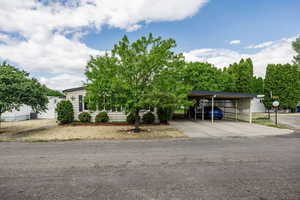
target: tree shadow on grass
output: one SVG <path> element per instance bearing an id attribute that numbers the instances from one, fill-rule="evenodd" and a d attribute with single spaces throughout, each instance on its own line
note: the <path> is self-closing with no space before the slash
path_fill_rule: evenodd
<path id="1" fill-rule="evenodd" d="M 9 137 L 12 138 L 17 138 L 31 135 L 32 134 L 38 133 L 42 131 L 48 130 L 52 128 L 54 128 L 57 126 L 55 125 L 48 125 L 50 126 L 46 126 L 38 128 L 30 129 L 31 130 L 20 131 Z"/>

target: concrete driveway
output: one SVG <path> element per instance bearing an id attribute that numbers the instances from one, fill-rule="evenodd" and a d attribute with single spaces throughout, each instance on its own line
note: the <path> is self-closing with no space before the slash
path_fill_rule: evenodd
<path id="1" fill-rule="evenodd" d="M 271 136 L 288 134 L 294 132 L 291 130 L 274 128 L 261 125 L 254 124 L 250 124 L 245 122 L 225 121 L 217 121 L 213 124 L 209 121 L 173 121 L 169 123 L 187 136 L 195 138 L 207 138 L 230 137 L 241 137 L 264 136 Z"/>

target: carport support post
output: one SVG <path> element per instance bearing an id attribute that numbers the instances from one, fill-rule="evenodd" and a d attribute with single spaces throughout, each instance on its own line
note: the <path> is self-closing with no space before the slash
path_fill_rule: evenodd
<path id="1" fill-rule="evenodd" d="M 202 99 L 202 120 L 204 120 L 204 99 Z"/>
<path id="2" fill-rule="evenodd" d="M 194 106 L 194 119 L 196 121 L 197 120 L 197 102 L 196 105 Z M 198 101 L 197 101 L 198 102 Z"/>
<path id="3" fill-rule="evenodd" d="M 214 121 L 214 97 L 216 96 L 212 96 L 212 111 L 211 122 L 213 125 Z"/>

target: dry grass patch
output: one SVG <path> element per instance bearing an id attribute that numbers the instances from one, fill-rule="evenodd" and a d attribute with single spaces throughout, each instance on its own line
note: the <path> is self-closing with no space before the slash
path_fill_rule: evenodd
<path id="1" fill-rule="evenodd" d="M 19 135 L 27 134 L 41 131 L 42 130 L 48 129 L 53 127 L 57 127 L 55 120 L 48 120 L 45 119 L 41 120 L 29 120 L 25 121 L 9 122 L 2 122 L 1 125 L 0 133 L 0 137 L 15 137 Z"/>
<path id="2" fill-rule="evenodd" d="M 28 142 L 41 141 L 63 141 L 72 140 L 95 139 L 108 139 L 110 140 L 115 139 L 147 139 L 170 138 L 182 138 L 187 136 L 184 135 L 176 129 L 167 125 L 151 126 L 142 126 L 143 131 L 139 133 L 134 133 L 128 130 L 131 126 L 59 126 L 55 125 L 55 121 L 47 120 L 33 120 L 35 121 L 14 122 L 10 124 L 6 124 L 6 133 L 2 133 L 8 137 L 2 137 L 2 141 L 24 141 Z"/>

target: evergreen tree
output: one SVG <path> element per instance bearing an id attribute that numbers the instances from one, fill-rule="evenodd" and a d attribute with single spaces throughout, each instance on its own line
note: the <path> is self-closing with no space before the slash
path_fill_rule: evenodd
<path id="1" fill-rule="evenodd" d="M 239 63 L 235 63 L 231 65 L 226 69 L 224 70 L 226 71 L 233 76 L 235 80 L 235 84 L 237 89 L 237 92 L 244 93 L 252 93 L 253 91 L 253 64 L 251 59 L 249 58 L 245 60 L 243 59 L 241 59 Z"/>

